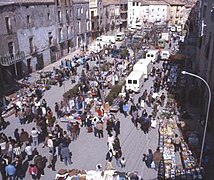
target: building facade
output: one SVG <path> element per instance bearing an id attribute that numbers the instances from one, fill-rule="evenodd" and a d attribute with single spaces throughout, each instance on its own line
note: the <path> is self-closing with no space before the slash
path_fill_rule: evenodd
<path id="1" fill-rule="evenodd" d="M 169 16 L 170 16 L 169 20 L 169 24 L 172 25 L 180 25 L 185 24 L 185 20 L 188 18 L 188 14 L 190 13 L 186 12 L 186 7 L 184 2 L 180 0 L 164 0 L 170 5 L 169 8 Z"/>
<path id="2" fill-rule="evenodd" d="M 55 26 L 54 5 L 54 1 L 52 0 L 45 1 L 39 0 L 32 1 L 30 0 L 21 1 L 17 0 L 16 2 L 6 1 L 0 3 L 0 23 L 1 21 L 0 40 L 1 45 L 0 52 L 0 68 L 1 76 L 0 74 L 1 88 L 6 89 L 9 85 L 14 84 L 14 80 L 18 79 L 31 72 L 37 70 L 42 69 L 46 65 L 51 63 L 55 58 L 51 50 L 51 46 L 55 46 L 54 45 L 56 38 Z"/>
<path id="3" fill-rule="evenodd" d="M 170 18 L 169 13 L 169 3 L 165 2 L 167 1 L 153 0 L 146 1 L 142 0 L 129 0 L 128 5 L 128 26 L 131 27 L 135 25 L 137 23 L 155 23 L 162 24 L 168 22 L 169 18 Z"/>
<path id="4" fill-rule="evenodd" d="M 89 0 L 89 12 L 90 28 L 90 32 L 91 30 L 90 37 L 90 41 L 93 41 L 96 37 L 100 35 L 103 30 L 104 32 L 103 25 L 103 4 L 102 0 Z"/>
<path id="5" fill-rule="evenodd" d="M 214 73 L 213 68 L 214 70 L 214 2 L 211 0 L 202 0 L 197 3 L 199 10 L 196 15 L 198 19 L 199 28 L 197 48 L 197 52 L 195 61 L 193 61 L 194 72 L 205 79 L 209 85 L 211 90 L 211 93 L 214 94 L 214 82 L 213 84 Z M 201 105 L 202 114 L 206 114 L 207 108 L 208 97 L 207 88 L 204 83 L 202 83 L 198 82 L 201 90 L 202 92 L 200 98 L 201 102 L 200 107 Z M 209 120 L 208 124 L 210 128 L 214 128 L 214 109 L 213 111 L 214 105 L 214 100 L 212 96 L 211 103 Z"/>
<path id="6" fill-rule="evenodd" d="M 90 26 L 89 9 L 89 1 L 87 0 L 75 0 L 73 1 L 74 17 L 74 31 L 75 47 L 77 48 L 81 48 L 79 47 L 85 48 L 89 43 L 89 39 L 90 33 L 89 35 L 90 30 Z"/>
<path id="7" fill-rule="evenodd" d="M 75 43 L 74 32 L 74 18 L 73 1 L 71 0 L 55 0 L 55 27 L 57 35 L 57 58 L 63 57 L 64 56 L 73 51 L 75 46 L 74 41 Z"/>
<path id="8" fill-rule="evenodd" d="M 122 0 L 118 1 L 114 0 L 110 1 L 109 0 L 105 0 L 104 2 L 103 0 L 103 12 L 104 10 L 103 16 L 103 20 L 104 32 L 107 33 L 114 34 L 118 32 L 123 31 L 127 28 L 128 9 L 128 5 L 127 0 Z"/>

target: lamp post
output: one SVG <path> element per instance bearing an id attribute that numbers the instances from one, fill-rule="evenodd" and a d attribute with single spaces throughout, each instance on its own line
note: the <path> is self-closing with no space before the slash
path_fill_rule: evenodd
<path id="1" fill-rule="evenodd" d="M 201 167 L 201 166 L 203 155 L 204 148 L 206 136 L 207 126 L 208 124 L 209 114 L 211 99 L 211 91 L 209 86 L 207 82 L 201 77 L 195 74 L 187 72 L 188 71 L 182 71 L 181 73 L 185 75 L 189 75 L 199 79 L 204 82 L 207 87 L 209 96 L 208 101 L 207 107 L 207 111 L 206 115 L 205 124 L 203 136 L 201 148 L 199 163 L 199 167 Z"/>

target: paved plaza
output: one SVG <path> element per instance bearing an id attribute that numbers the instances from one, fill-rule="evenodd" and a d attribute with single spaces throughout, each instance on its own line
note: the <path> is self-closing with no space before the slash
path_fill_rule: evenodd
<path id="1" fill-rule="evenodd" d="M 148 180 L 157 178 L 157 172 L 153 169 L 148 169 L 143 161 L 143 154 L 148 152 L 148 149 L 152 149 L 153 153 L 155 151 L 158 145 L 158 127 L 155 129 L 151 129 L 148 134 L 144 134 L 143 130 L 137 130 L 131 121 L 131 115 L 125 118 L 124 115 L 118 112 L 115 116 L 120 119 L 121 125 L 121 133 L 119 137 L 121 144 L 123 156 L 127 159 L 127 163 L 126 167 L 122 169 L 116 166 L 116 162 L 113 158 L 113 167 L 120 171 L 137 171 L 143 178 Z M 100 138 L 95 137 L 93 133 L 87 133 L 85 127 L 81 127 L 80 134 L 77 140 L 71 142 L 69 147 L 73 154 L 72 159 L 73 164 L 66 166 L 58 159 L 56 163 L 56 171 L 52 171 L 51 169 L 45 168 L 45 176 L 41 177 L 41 179 L 54 179 L 56 172 L 60 169 L 72 169 L 74 168 L 88 170 L 95 170 L 96 164 L 101 164 L 104 169 L 106 161 L 105 158 L 108 150 L 107 141 L 107 133 L 104 126 L 104 138 L 98 139 Z M 54 103 L 62 100 L 63 93 L 70 89 L 74 86 L 69 79 L 67 80 L 62 87 L 54 86 L 49 90 L 45 92 L 43 98 L 46 99 L 48 106 L 54 111 Z M 10 121 L 10 125 L 3 132 L 8 136 L 13 136 L 14 129 L 18 127 L 19 129 L 23 128 L 30 132 L 35 123 L 20 125 L 18 118 L 13 115 L 5 119 Z M 153 78 L 151 76 L 145 83 L 140 93 L 135 95 L 135 102 L 145 89 L 151 90 L 152 82 Z M 43 157 L 44 156 L 48 157 L 48 147 L 42 148 L 43 143 L 36 147 Z M 56 63 L 46 67 L 44 71 L 48 70 L 52 70 L 53 66 L 57 67 L 61 61 L 56 62 Z M 61 122 L 58 120 L 60 126 L 66 130 L 66 123 Z M 31 79 L 32 81 L 36 79 L 36 73 L 33 73 Z M 28 172 L 26 172 L 26 179 L 30 179 Z M 147 108 L 148 115 L 151 111 L 151 108 Z M 81 69 L 83 67 L 77 67 Z"/>

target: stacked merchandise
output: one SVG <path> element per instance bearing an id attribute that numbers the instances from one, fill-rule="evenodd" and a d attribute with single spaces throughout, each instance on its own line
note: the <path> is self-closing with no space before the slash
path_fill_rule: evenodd
<path id="1" fill-rule="evenodd" d="M 160 149 L 163 154 L 163 157 L 159 167 L 159 174 L 158 172 L 159 179 L 178 179 L 176 178 L 183 179 L 202 179 L 202 174 L 200 168 L 198 168 L 197 163 L 195 159 L 192 154 L 191 150 L 189 149 L 187 144 L 184 140 L 182 136 L 180 134 L 181 142 L 181 149 L 180 147 L 181 152 L 179 153 L 175 153 L 175 148 L 173 142 L 173 138 L 174 140 L 176 130 L 178 130 L 177 124 L 175 119 L 172 115 L 166 114 L 165 113 L 160 121 L 159 134 L 159 145 Z"/>
<path id="2" fill-rule="evenodd" d="M 137 172 L 121 172 L 114 170 L 91 170 L 85 171 L 87 170 L 81 170 L 75 169 L 69 170 L 61 169 L 56 175 L 55 180 L 77 180 L 75 179 L 82 180 L 114 180 L 137 179 L 141 179 Z"/>
<path id="3" fill-rule="evenodd" d="M 176 168 L 175 155 L 174 146 L 172 142 L 172 139 L 174 135 L 175 124 L 172 118 L 168 119 L 164 118 L 166 119 L 161 120 L 160 123 L 159 133 L 160 133 L 159 141 L 159 145 L 160 149 L 163 154 L 162 162 L 161 162 L 159 170 L 159 177 L 163 179 L 174 179 L 176 174 Z"/>
<path id="4" fill-rule="evenodd" d="M 183 168 L 185 172 L 186 176 L 186 179 L 202 179 L 202 174 L 200 168 L 198 168 L 197 163 L 195 159 L 192 154 L 191 149 L 190 151 L 187 144 L 182 138 L 181 145 L 181 157 L 183 164 Z"/>

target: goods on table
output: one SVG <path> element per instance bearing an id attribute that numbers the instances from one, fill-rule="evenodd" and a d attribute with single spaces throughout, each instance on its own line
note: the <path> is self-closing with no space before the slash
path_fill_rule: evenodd
<path id="1" fill-rule="evenodd" d="M 160 150 L 163 154 L 163 156 L 162 160 L 160 164 L 158 176 L 159 176 L 159 179 L 177 179 L 175 178 L 184 179 L 202 179 L 202 174 L 200 168 L 198 168 L 197 163 L 194 157 L 193 156 L 191 151 L 181 135 L 180 134 L 181 142 L 181 149 L 180 147 L 181 152 L 179 153 L 175 153 L 175 148 L 173 142 L 173 138 L 174 140 L 176 130 L 179 131 L 177 125 L 175 118 L 171 117 L 169 117 L 166 112 L 166 117 L 162 116 L 162 118 L 164 119 L 160 120 L 159 134 L 160 132 L 159 140 L 159 144 Z"/>
<path id="2" fill-rule="evenodd" d="M 95 171 L 96 170 L 80 170 L 76 169 L 68 170 L 62 169 L 60 170 L 59 170 L 55 177 L 56 180 L 61 180 L 59 179 L 67 180 L 71 180 L 75 179 L 82 180 L 101 180 L 126 179 L 140 179 L 137 172 L 120 172 L 113 169 L 114 170 L 102 170 L 104 171 L 99 170 Z"/>

